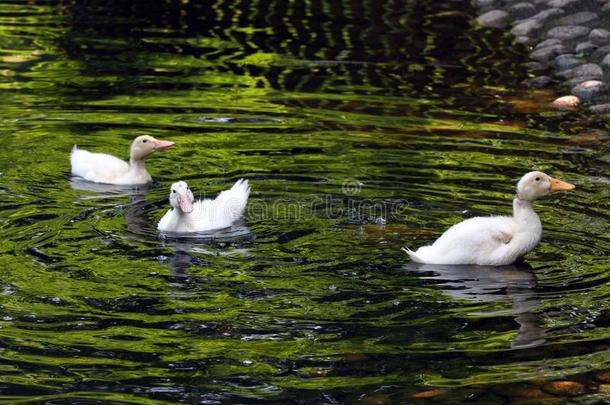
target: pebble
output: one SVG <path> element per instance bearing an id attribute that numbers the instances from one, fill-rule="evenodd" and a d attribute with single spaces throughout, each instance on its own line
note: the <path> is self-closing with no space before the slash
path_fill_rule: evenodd
<path id="1" fill-rule="evenodd" d="M 581 83 L 592 80 L 596 80 L 598 78 L 590 77 L 584 77 L 580 76 L 582 77 L 576 77 L 571 79 L 564 83 L 569 87 L 573 87 Z"/>
<path id="2" fill-rule="evenodd" d="M 551 7 L 564 8 L 577 4 L 579 0 L 552 0 L 547 4 Z"/>
<path id="3" fill-rule="evenodd" d="M 561 40 L 560 40 L 556 38 L 550 38 L 548 39 L 543 41 L 539 43 L 535 46 L 534 50 L 538 50 L 547 47 L 555 45 L 560 45 L 562 44 Z"/>
<path id="4" fill-rule="evenodd" d="M 560 19 L 558 23 L 561 25 L 579 25 L 587 23 L 595 20 L 599 17 L 596 13 L 588 11 L 583 11 L 585 12 L 581 12 L 566 16 Z"/>
<path id="5" fill-rule="evenodd" d="M 601 114 L 610 114 L 610 102 L 605 104 L 594 105 L 590 107 L 589 106 L 589 110 L 594 113 Z M 607 382 L 610 382 L 610 375 L 608 375 L 609 379 Z"/>
<path id="6" fill-rule="evenodd" d="M 541 23 L 537 20 L 533 19 L 529 19 L 524 21 L 512 28 L 511 33 L 516 36 L 530 36 L 534 32 L 542 27 Z"/>
<path id="7" fill-rule="evenodd" d="M 560 109 L 564 110 L 573 109 L 579 106 L 580 102 L 579 98 L 575 96 L 569 95 L 571 96 L 566 96 L 560 97 L 553 101 L 552 105 L 557 108 Z"/>
<path id="8" fill-rule="evenodd" d="M 507 25 L 508 21 L 509 14 L 502 10 L 492 10 L 483 14 L 477 18 L 477 22 L 483 26 L 493 28 L 501 28 Z"/>
<path id="9" fill-rule="evenodd" d="M 536 9 L 534 5 L 530 3 L 526 2 L 521 2 L 509 7 L 509 12 L 512 18 L 521 19 L 530 17 L 536 13 Z"/>
<path id="10" fill-rule="evenodd" d="M 544 10 L 533 16 L 531 18 L 542 22 L 552 17 L 564 14 L 566 12 L 562 9 L 560 8 L 551 8 Z"/>
<path id="11" fill-rule="evenodd" d="M 575 396 L 584 394 L 586 390 L 584 385 L 580 383 L 572 381 L 553 381 L 543 386 L 543 390 L 551 394 L 565 396 Z"/>
<path id="12" fill-rule="evenodd" d="M 533 62 L 528 62 L 524 64 L 527 68 L 533 71 L 539 70 L 543 70 L 546 68 L 541 63 L 531 61 Z"/>
<path id="13" fill-rule="evenodd" d="M 610 54 L 609 54 L 607 55 L 606 55 L 602 62 L 601 61 L 602 66 L 607 67 L 605 68 L 610 69 Z"/>
<path id="14" fill-rule="evenodd" d="M 575 78 L 573 77 L 588 77 L 599 78 L 603 77 L 603 72 L 602 68 L 598 65 L 593 63 L 587 63 L 576 67 L 571 70 L 571 74 L 567 77 Z"/>
<path id="15" fill-rule="evenodd" d="M 592 100 L 598 98 L 606 92 L 607 88 L 606 84 L 600 81 L 596 80 L 590 80 L 579 84 L 573 87 L 571 91 L 572 94 L 578 97 L 582 100 L 587 101 Z"/>
<path id="16" fill-rule="evenodd" d="M 606 45 L 599 48 L 592 54 L 592 58 L 595 59 L 602 59 L 606 54 L 610 54 L 610 45 Z"/>
<path id="17" fill-rule="evenodd" d="M 582 60 L 577 58 L 571 54 L 565 54 L 555 57 L 555 65 L 559 71 L 563 71 L 561 70 L 571 69 L 577 66 L 582 64 Z"/>
<path id="18" fill-rule="evenodd" d="M 555 58 L 565 53 L 566 51 L 563 45 L 557 44 L 534 50 L 530 55 L 531 59 L 544 63 L 548 63 L 550 60 Z"/>
<path id="19" fill-rule="evenodd" d="M 575 50 L 577 54 L 586 55 L 591 55 L 598 47 L 598 46 L 591 42 L 587 41 L 588 42 L 583 42 L 578 44 L 575 49 Z"/>
<path id="20" fill-rule="evenodd" d="M 585 26 L 573 25 L 568 25 L 566 26 L 560 26 L 553 28 L 548 31 L 549 36 L 557 38 L 566 40 L 573 39 L 586 35 L 590 32 L 589 28 Z"/>
<path id="21" fill-rule="evenodd" d="M 605 43 L 609 41 L 610 39 L 610 31 L 606 30 L 607 29 L 596 28 L 591 31 L 589 35 L 589 39 L 594 42 L 601 43 Z"/>
<path id="22" fill-rule="evenodd" d="M 495 6 L 496 2 L 496 0 L 473 0 L 473 4 L 475 7 L 479 7 L 484 8 Z"/>
<path id="23" fill-rule="evenodd" d="M 540 76 L 531 80 L 530 83 L 533 87 L 545 87 L 552 83 L 552 79 L 548 76 Z"/>

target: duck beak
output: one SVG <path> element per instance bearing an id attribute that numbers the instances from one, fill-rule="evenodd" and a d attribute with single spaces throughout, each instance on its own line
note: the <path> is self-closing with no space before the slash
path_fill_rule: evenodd
<path id="1" fill-rule="evenodd" d="M 153 142 L 155 151 L 156 150 L 165 150 L 175 145 L 175 143 L 170 141 L 160 140 L 156 140 L 156 138 Z"/>
<path id="2" fill-rule="evenodd" d="M 551 184 L 550 191 L 553 192 L 562 191 L 566 191 L 571 190 L 575 188 L 575 185 L 550 177 Z"/>
<path id="3" fill-rule="evenodd" d="M 185 213 L 191 213 L 193 210 L 193 200 L 190 195 L 186 192 L 181 192 L 178 196 L 177 201 L 179 205 L 181 210 Z"/>

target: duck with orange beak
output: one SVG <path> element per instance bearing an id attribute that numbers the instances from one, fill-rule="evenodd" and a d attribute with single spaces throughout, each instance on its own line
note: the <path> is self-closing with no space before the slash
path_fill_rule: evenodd
<path id="1" fill-rule="evenodd" d="M 92 182 L 119 185 L 139 185 L 149 183 L 152 179 L 144 164 L 144 159 L 148 156 L 156 151 L 162 151 L 170 148 L 174 146 L 174 142 L 162 140 L 158 140 L 151 136 L 147 135 L 143 135 L 136 138 L 132 143 L 130 150 L 130 158 L 129 163 L 122 160 L 111 155 L 100 153 L 93 153 L 82 149 L 78 149 L 76 145 L 72 148 L 71 159 L 72 174 Z"/>
<path id="2" fill-rule="evenodd" d="M 533 209 L 532 204 L 536 199 L 558 191 L 566 191 L 574 189 L 574 185 L 554 178 L 540 171 L 533 171 L 524 175 L 518 183 L 516 196 L 513 202 L 513 216 L 479 217 L 471 218 L 454 225 L 441 235 L 432 245 L 420 247 L 417 251 L 405 250 L 414 262 L 430 264 L 472 264 L 494 266 L 507 265 L 511 264 L 535 248 L 541 239 L 542 231 L 541 221 Z"/>

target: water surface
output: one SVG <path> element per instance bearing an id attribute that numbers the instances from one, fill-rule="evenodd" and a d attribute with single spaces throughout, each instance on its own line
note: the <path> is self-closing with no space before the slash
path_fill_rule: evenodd
<path id="1" fill-rule="evenodd" d="M 247 402 L 265 399 L 281 402 L 406 402 L 417 392 L 450 387 L 450 399 L 502 400 L 506 395 L 499 384 L 565 378 L 610 368 L 608 149 L 607 128 L 601 123 L 540 109 L 554 94 L 527 90 L 526 52 L 512 46 L 510 37 L 473 28 L 467 1 L 213 1 L 84 1 L 4 1 L 0 8 L 0 399 L 7 403 L 68 403 L 76 399 L 117 403 L 194 403 Z M 509 214 L 516 180 L 533 168 L 577 184 L 577 190 L 536 203 L 545 230 L 542 242 L 522 265 L 498 268 L 413 265 L 399 249 L 429 243 L 451 224 L 474 215 Z M 168 208 L 169 184 L 185 179 L 198 197 L 213 196 L 243 176 L 251 181 L 252 193 L 245 221 L 230 229 L 192 239 L 165 237 L 155 231 L 156 222 Z M 130 140 L 142 133 L 177 142 L 177 147 L 146 159 L 154 183 L 135 189 L 100 187 L 71 178 L 68 157 L 72 145 L 126 157 Z M 582 397 L 593 402 L 604 395 L 592 389 Z"/>

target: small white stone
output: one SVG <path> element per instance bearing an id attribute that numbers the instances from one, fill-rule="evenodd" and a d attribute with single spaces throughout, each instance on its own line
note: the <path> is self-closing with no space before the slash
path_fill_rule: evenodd
<path id="1" fill-rule="evenodd" d="M 560 97 L 553 101 L 552 105 L 556 108 L 561 109 L 567 110 L 568 109 L 573 109 L 579 106 L 580 102 L 580 100 L 578 97 L 571 95 L 567 96 L 564 96 Z"/>

